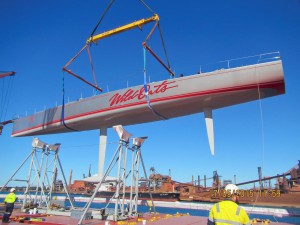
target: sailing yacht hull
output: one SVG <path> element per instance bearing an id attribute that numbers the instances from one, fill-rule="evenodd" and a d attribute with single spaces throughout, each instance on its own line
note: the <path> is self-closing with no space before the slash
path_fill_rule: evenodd
<path id="1" fill-rule="evenodd" d="M 137 86 L 101 94 L 56 107 L 28 116 L 14 120 L 12 136 L 15 137 L 70 132 L 75 130 L 80 131 L 111 127 L 118 124 L 129 125 L 144 123 L 183 116 L 202 112 L 206 109 L 212 110 L 247 102 L 279 95 L 285 93 L 284 76 L 282 66 L 282 61 L 276 61 L 228 69 L 217 70 L 212 72 L 192 75 L 155 82 L 148 84 L 148 100 L 146 97 L 144 85 Z"/>

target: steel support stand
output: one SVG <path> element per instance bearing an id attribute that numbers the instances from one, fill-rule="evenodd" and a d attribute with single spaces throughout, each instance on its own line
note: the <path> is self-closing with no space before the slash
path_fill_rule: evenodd
<path id="1" fill-rule="evenodd" d="M 37 138 L 34 138 L 32 144 L 32 151 L 21 164 L 1 189 L 1 191 L 5 188 L 10 181 L 21 181 L 26 182 L 26 188 L 24 194 L 24 198 L 22 208 L 23 212 L 27 205 L 34 204 L 40 207 L 45 204 L 48 209 L 49 207 L 49 203 L 52 192 L 55 179 L 54 171 L 56 171 L 56 165 L 58 161 L 63 178 L 63 183 L 64 189 L 70 201 L 71 207 L 73 210 L 74 206 L 71 200 L 69 192 L 67 187 L 67 183 L 65 177 L 58 155 L 60 144 L 49 145 L 41 141 Z M 17 179 L 13 179 L 18 172 L 24 165 L 28 161 L 31 156 L 27 178 L 26 180 Z M 50 163 L 54 163 L 53 170 L 53 174 L 52 179 L 50 184 L 48 176 L 47 172 L 50 166 L 49 162 L 49 156 L 51 152 L 55 152 L 54 160 Z M 35 184 L 34 198 L 31 197 L 30 192 L 30 188 Z M 46 197 L 46 187 L 51 187 Z M 42 153 L 39 160 L 38 153 Z M 35 171 L 35 176 L 33 177 L 32 171 Z M 47 181 L 47 185 L 45 185 L 45 180 Z"/>
<path id="2" fill-rule="evenodd" d="M 81 225 L 83 221 L 85 218 L 86 214 L 90 207 L 90 206 L 94 199 L 97 193 L 97 192 L 101 186 L 105 181 L 106 178 L 110 172 L 113 168 L 113 164 L 117 162 L 120 159 L 116 157 L 122 147 L 120 143 L 117 149 L 114 154 L 114 155 L 111 160 L 108 167 L 103 176 L 99 182 L 96 186 L 93 194 L 90 199 L 84 207 L 83 209 L 83 213 L 78 223 L 78 225 Z"/>
<path id="3" fill-rule="evenodd" d="M 152 194 L 150 188 L 150 178 L 149 180 L 147 174 L 146 170 L 142 156 L 141 151 L 139 152 L 141 163 L 142 161 L 143 172 L 144 170 L 144 175 L 146 179 L 147 181 L 148 179 L 148 189 L 151 201 L 153 208 L 154 213 L 156 213 L 156 208 L 154 203 L 153 200 Z"/>
<path id="4" fill-rule="evenodd" d="M 132 135 L 125 131 L 121 125 L 113 127 L 120 137 L 118 146 L 115 152 L 113 157 L 110 162 L 108 167 L 103 176 L 97 185 L 92 196 L 83 209 L 83 213 L 77 225 L 81 225 L 94 199 L 102 184 L 106 183 L 106 179 L 112 170 L 114 166 L 118 165 L 117 166 L 116 190 L 113 196 L 103 210 L 105 210 L 111 202 L 115 203 L 113 214 L 108 214 L 106 219 L 115 221 L 128 219 L 130 217 L 138 217 L 138 205 L 139 185 L 139 168 L 141 163 L 144 171 L 144 175 L 149 183 L 149 192 L 152 203 L 155 212 L 155 207 L 153 203 L 152 196 L 150 189 L 150 180 L 148 180 L 146 171 L 142 157 L 141 152 L 141 146 L 146 138 L 133 138 L 133 147 L 129 147 L 129 139 Z M 129 203 L 125 209 L 126 202 L 125 198 L 127 177 L 131 177 L 131 183 Z M 130 152 L 132 153 L 130 169 L 127 174 L 128 158 L 128 154 Z"/>

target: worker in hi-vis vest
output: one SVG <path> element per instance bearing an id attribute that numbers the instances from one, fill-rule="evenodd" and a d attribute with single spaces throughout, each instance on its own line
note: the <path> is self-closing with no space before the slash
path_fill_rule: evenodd
<path id="1" fill-rule="evenodd" d="M 7 212 L 11 214 L 12 214 L 14 206 L 14 204 L 17 199 L 15 192 L 16 190 L 15 188 L 11 188 L 10 191 L 10 192 L 6 197 L 4 201 L 6 207 L 5 212 Z"/>
<path id="2" fill-rule="evenodd" d="M 149 208 L 149 212 L 153 211 L 152 210 L 152 205 L 153 207 L 152 200 L 147 200 L 147 205 Z"/>
<path id="3" fill-rule="evenodd" d="M 221 195 L 227 197 L 227 199 L 223 201 L 217 203 L 213 205 L 210 211 L 207 225 L 226 225 L 230 224 L 235 225 L 246 225 L 251 224 L 248 216 L 245 210 L 237 204 L 238 202 L 238 188 L 236 185 L 232 184 L 228 184 L 225 188 Z"/>

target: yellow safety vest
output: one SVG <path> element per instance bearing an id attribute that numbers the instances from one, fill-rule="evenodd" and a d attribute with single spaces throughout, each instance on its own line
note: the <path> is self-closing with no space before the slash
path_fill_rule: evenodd
<path id="1" fill-rule="evenodd" d="M 147 200 L 147 205 L 150 207 L 152 207 L 152 201 L 151 200 Z"/>
<path id="2" fill-rule="evenodd" d="M 245 210 L 234 202 L 229 200 L 226 200 L 215 204 L 211 209 L 209 215 L 208 224 L 223 225 L 246 225 L 250 224 L 250 221 L 248 216 Z"/>
<path id="3" fill-rule="evenodd" d="M 16 197 L 15 193 L 9 193 L 6 197 L 4 201 L 6 203 L 14 203 L 15 202 L 17 197 Z"/>

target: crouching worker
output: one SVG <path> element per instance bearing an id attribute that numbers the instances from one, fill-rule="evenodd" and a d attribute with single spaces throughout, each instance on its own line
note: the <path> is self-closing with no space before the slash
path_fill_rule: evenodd
<path id="1" fill-rule="evenodd" d="M 10 192 L 6 197 L 4 201 L 5 205 L 5 212 L 3 217 L 2 222 L 9 222 L 9 219 L 12 213 L 14 208 L 14 204 L 17 199 L 16 195 L 15 194 L 16 189 L 15 188 L 11 188 Z"/>
<path id="2" fill-rule="evenodd" d="M 217 203 L 213 205 L 210 211 L 207 225 L 249 225 L 251 224 L 248 216 L 245 210 L 237 204 L 238 202 L 238 194 L 237 192 L 238 188 L 236 185 L 232 184 L 228 184 L 225 188 L 225 192 L 227 197 L 229 197 L 229 198 Z"/>

